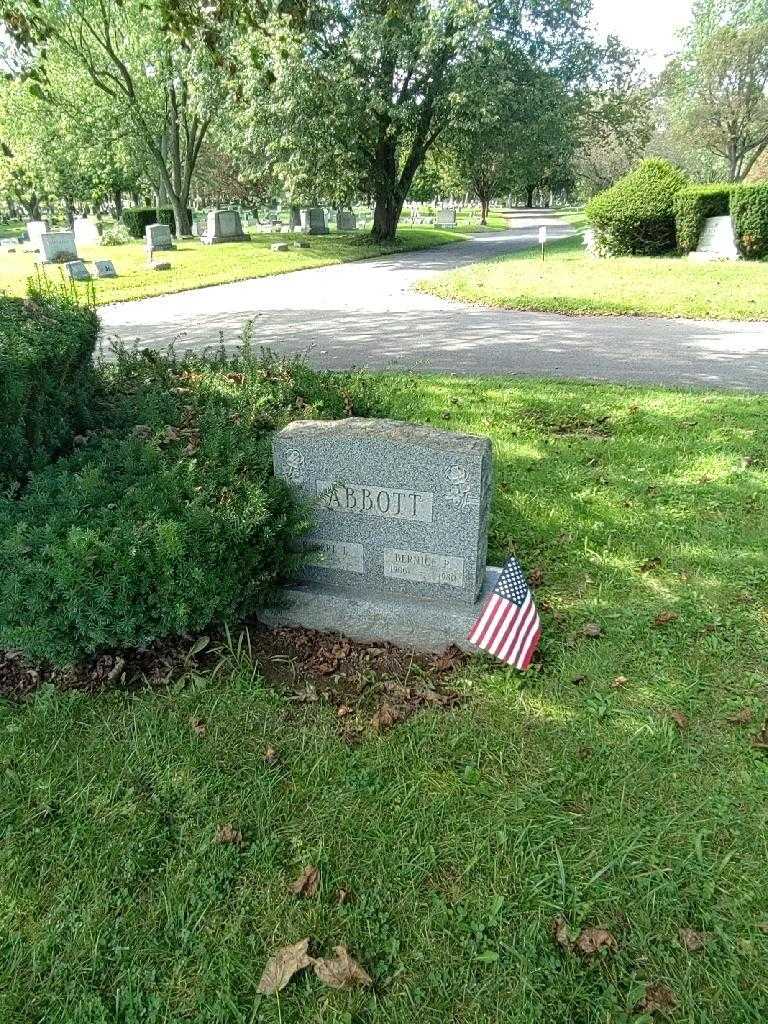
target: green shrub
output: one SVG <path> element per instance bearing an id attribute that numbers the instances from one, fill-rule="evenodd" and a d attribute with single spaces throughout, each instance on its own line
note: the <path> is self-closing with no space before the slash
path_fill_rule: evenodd
<path id="1" fill-rule="evenodd" d="M 706 185 L 696 185 L 681 189 L 675 197 L 674 204 L 677 245 L 678 251 L 682 254 L 688 254 L 697 248 L 704 223 L 707 218 L 727 215 L 730 211 L 730 199 L 735 186 L 729 183 L 719 183 Z"/>
<path id="2" fill-rule="evenodd" d="M 644 161 L 633 171 L 591 200 L 586 207 L 587 218 L 594 229 L 599 250 L 614 256 L 633 255 L 661 255 L 675 249 L 674 197 L 688 183 L 685 174 L 667 161 L 654 159 Z"/>
<path id="3" fill-rule="evenodd" d="M 168 207 L 157 208 L 134 207 L 123 210 L 122 221 L 132 237 L 144 240 L 146 227 L 151 224 L 158 223 L 165 224 L 170 227 L 172 234 L 176 234 L 175 216 L 172 208 Z M 187 210 L 188 216 L 191 217 L 191 211 Z"/>
<path id="4" fill-rule="evenodd" d="M 126 226 L 122 223 L 118 223 L 105 230 L 102 236 L 101 244 L 105 246 L 118 246 L 126 244 L 130 242 L 132 237 Z"/>
<path id="5" fill-rule="evenodd" d="M 307 525 L 306 515 L 272 471 L 271 431 L 296 416 L 343 415 L 347 399 L 334 384 L 298 363 L 256 359 L 247 354 L 234 364 L 223 358 L 178 362 L 149 352 L 140 356 L 122 352 L 115 363 L 100 369 L 104 384 L 95 413 L 97 428 L 84 446 L 34 475 L 28 489 L 16 500 L 0 499 L 0 648 L 18 648 L 30 657 L 65 664 L 101 649 L 141 645 L 159 637 L 205 628 L 209 623 L 252 613 L 271 599 L 278 578 L 288 576 L 296 564 L 294 542 Z"/>
<path id="6" fill-rule="evenodd" d="M 92 357 L 97 339 L 98 321 L 93 310 L 79 302 L 73 289 L 39 284 L 31 288 L 27 299 L 0 296 L 0 491 L 50 460 L 57 452 L 70 446 L 74 436 L 83 432 L 89 425 L 95 385 Z"/>
<path id="7" fill-rule="evenodd" d="M 768 257 L 768 181 L 754 184 L 738 186 L 733 192 L 731 202 L 731 211 L 738 245 L 743 257 L 750 259 L 763 259 Z"/>

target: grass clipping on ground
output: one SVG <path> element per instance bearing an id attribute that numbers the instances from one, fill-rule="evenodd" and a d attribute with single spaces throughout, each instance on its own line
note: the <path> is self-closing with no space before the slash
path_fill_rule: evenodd
<path id="1" fill-rule="evenodd" d="M 341 681 L 349 655 L 325 640 L 314 683 L 302 667 L 308 659 L 291 639 L 269 652 L 276 675 L 239 635 L 159 689 L 126 689 L 114 682 L 97 695 L 44 683 L 22 702 L 0 701 L 0 1020 L 212 1020 L 295 1024 L 340 1022 L 546 1024 L 672 1020 L 738 1024 L 766 1018 L 768 915 L 765 892 L 767 643 L 765 525 L 768 514 L 768 398 L 548 382 L 395 376 L 349 380 L 355 410 L 491 436 L 495 466 L 490 560 L 515 553 L 534 578 L 544 629 L 540 660 L 524 677 L 480 656 L 456 666 L 449 687 L 463 696 L 448 713 L 425 706 L 391 728 L 374 730 L 369 692 L 383 677 L 361 669 L 352 688 Z M 307 938 L 307 958 L 352 959 L 373 983 L 330 989 L 309 964 L 272 996 L 258 993 L 269 958 Z M 356 743 L 345 738 L 339 704 L 359 705 L 367 725 Z M 385 679 L 411 686 L 408 661 L 386 663 Z"/>
<path id="2" fill-rule="evenodd" d="M 494 261 L 472 265 L 420 283 L 419 289 L 445 298 L 518 310 L 532 310 L 570 314 L 600 314 L 747 320 L 768 319 L 768 263 L 751 261 L 696 263 L 680 258 L 647 258 L 635 257 L 596 259 L 585 252 L 581 233 L 573 237 L 548 244 L 543 262 L 538 247 Z"/>

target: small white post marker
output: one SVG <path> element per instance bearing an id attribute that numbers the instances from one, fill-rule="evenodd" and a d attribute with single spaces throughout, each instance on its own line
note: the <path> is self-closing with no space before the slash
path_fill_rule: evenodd
<path id="1" fill-rule="evenodd" d="M 545 246 L 547 239 L 547 226 L 540 226 L 538 230 L 538 237 L 539 243 L 541 247 L 541 257 L 543 261 L 545 257 Z"/>

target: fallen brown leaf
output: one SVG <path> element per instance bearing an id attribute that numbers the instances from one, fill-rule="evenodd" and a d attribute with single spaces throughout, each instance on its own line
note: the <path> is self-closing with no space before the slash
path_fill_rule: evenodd
<path id="1" fill-rule="evenodd" d="M 752 710 L 748 708 L 744 708 L 739 711 L 726 717 L 727 722 L 734 725 L 745 725 L 751 723 L 753 716 Z"/>
<path id="2" fill-rule="evenodd" d="M 530 572 L 528 576 L 528 582 L 531 587 L 535 589 L 541 587 L 544 583 L 544 575 L 542 567 L 534 567 Z"/>
<path id="3" fill-rule="evenodd" d="M 192 729 L 197 735 L 202 736 L 206 735 L 207 728 L 205 720 L 196 716 L 192 716 L 190 719 L 190 725 Z"/>
<path id="4" fill-rule="evenodd" d="M 678 934 L 681 944 L 690 952 L 695 952 L 704 948 L 709 938 L 708 934 L 704 932 L 700 932 L 690 928 L 680 928 Z"/>
<path id="5" fill-rule="evenodd" d="M 301 897 L 312 898 L 317 894 L 320 878 L 319 870 L 314 866 L 308 864 L 303 870 L 297 879 L 288 886 L 289 890 L 294 896 Z"/>
<path id="6" fill-rule="evenodd" d="M 664 984 L 655 984 L 647 986 L 645 995 L 635 1008 L 638 1011 L 651 1014 L 656 1012 L 665 1013 L 673 1010 L 677 1007 L 678 1003 L 677 999 L 672 991 Z"/>
<path id="7" fill-rule="evenodd" d="M 681 712 L 676 710 L 671 710 L 668 715 L 675 723 L 681 731 L 687 729 L 689 724 L 688 718 Z"/>
<path id="8" fill-rule="evenodd" d="M 338 718 L 343 718 L 353 713 L 353 709 L 349 706 L 344 704 L 337 708 L 337 712 L 336 713 Z"/>
<path id="9" fill-rule="evenodd" d="M 640 573 L 648 573 L 660 566 L 661 562 L 661 558 L 658 556 L 654 556 L 649 559 L 640 566 Z"/>
<path id="10" fill-rule="evenodd" d="M 385 731 L 392 727 L 399 719 L 399 713 L 388 704 L 383 704 L 375 713 L 371 720 L 371 725 L 376 732 L 380 733 Z"/>
<path id="11" fill-rule="evenodd" d="M 620 688 L 624 686 L 628 681 L 627 677 L 620 675 L 613 679 L 612 686 L 614 688 Z"/>
<path id="12" fill-rule="evenodd" d="M 759 733 L 752 737 L 751 744 L 754 749 L 761 750 L 768 750 L 768 721 L 763 726 Z"/>
<path id="13" fill-rule="evenodd" d="M 295 944 L 283 947 L 268 960 L 258 985 L 257 992 L 266 995 L 271 995 L 283 989 L 297 972 L 309 966 L 314 963 L 313 958 L 308 955 L 309 938 L 308 937 Z"/>
<path id="14" fill-rule="evenodd" d="M 277 750 L 272 745 L 268 745 L 263 756 L 264 764 L 269 767 L 274 767 L 280 762 L 280 756 Z"/>
<path id="15" fill-rule="evenodd" d="M 653 621 L 653 626 L 666 626 L 670 623 L 676 622 L 680 616 L 676 611 L 659 611 Z"/>
<path id="16" fill-rule="evenodd" d="M 575 944 L 576 950 L 586 956 L 592 956 L 604 949 L 609 949 L 616 952 L 618 945 L 615 938 L 608 930 L 598 927 L 587 927 L 582 929 Z"/>
<path id="17" fill-rule="evenodd" d="M 372 979 L 368 974 L 349 954 L 345 946 L 341 945 L 335 947 L 335 958 L 317 958 L 313 964 L 315 973 L 322 982 L 332 988 L 337 989 L 351 988 L 359 985 L 368 986 L 372 984 Z"/>
<path id="18" fill-rule="evenodd" d="M 228 824 L 218 827 L 215 837 L 215 842 L 223 844 L 227 844 L 240 845 L 243 840 L 242 832 L 234 828 L 231 825 Z"/>
<path id="19" fill-rule="evenodd" d="M 568 926 L 565 918 L 561 915 L 557 915 L 552 922 L 551 929 L 553 941 L 562 949 L 569 952 L 572 951 L 573 944 L 570 940 Z"/>
<path id="20" fill-rule="evenodd" d="M 602 627 L 596 623 L 590 622 L 583 625 L 581 631 L 584 636 L 591 638 L 597 638 L 603 635 Z"/>
<path id="21" fill-rule="evenodd" d="M 352 895 L 351 891 L 345 888 L 339 888 L 336 893 L 335 900 L 336 904 L 340 906 L 348 904 L 352 899 Z"/>

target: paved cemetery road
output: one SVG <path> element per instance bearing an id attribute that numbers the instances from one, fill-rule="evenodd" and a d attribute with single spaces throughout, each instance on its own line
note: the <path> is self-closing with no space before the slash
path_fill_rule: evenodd
<path id="1" fill-rule="evenodd" d="M 128 342 L 137 339 L 142 346 L 163 348 L 173 341 L 178 351 L 204 348 L 220 341 L 235 344 L 244 321 L 254 320 L 254 340 L 286 353 L 306 352 L 311 363 L 324 368 L 404 368 L 474 375 L 513 375 L 768 391 L 768 324 L 624 317 L 571 316 L 498 310 L 455 303 L 411 291 L 418 280 L 483 259 L 493 258 L 535 244 L 538 224 L 550 225 L 550 237 L 568 234 L 571 228 L 553 218 L 520 210 L 510 231 L 478 235 L 467 241 L 430 250 L 222 285 L 101 308 L 105 340 L 117 335 Z"/>

